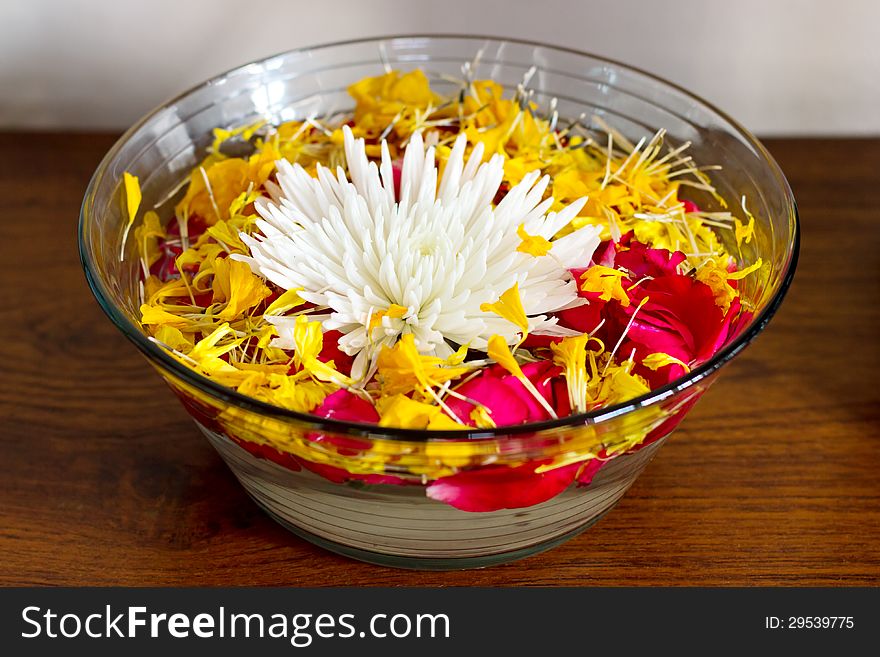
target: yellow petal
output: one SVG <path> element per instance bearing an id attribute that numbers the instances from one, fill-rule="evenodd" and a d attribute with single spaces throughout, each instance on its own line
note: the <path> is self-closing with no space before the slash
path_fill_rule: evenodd
<path id="1" fill-rule="evenodd" d="M 217 242 L 221 244 L 228 253 L 249 254 L 249 251 L 240 238 L 240 231 L 236 228 L 230 225 L 229 221 L 220 220 L 206 229 L 207 234 L 214 238 Z"/>
<path id="2" fill-rule="evenodd" d="M 234 136 L 241 135 L 246 141 L 250 139 L 256 131 L 266 123 L 265 119 L 254 123 L 241 126 L 229 130 L 221 128 L 214 128 L 213 132 L 214 138 L 210 150 L 215 153 L 219 153 L 223 143 Z"/>
<path id="3" fill-rule="evenodd" d="M 321 330 L 321 323 L 317 321 L 310 322 L 305 315 L 300 315 L 296 317 L 293 334 L 296 356 L 301 362 L 317 358 L 323 347 L 323 334 Z"/>
<path id="4" fill-rule="evenodd" d="M 744 278 L 744 277 L 761 268 L 763 262 L 760 257 L 756 262 L 748 267 L 734 272 L 728 272 L 726 276 L 727 280 L 739 280 Z"/>
<path id="5" fill-rule="evenodd" d="M 507 371 L 520 379 L 526 379 L 520 366 L 512 354 L 505 339 L 498 335 L 492 335 L 488 342 L 488 355 Z"/>
<path id="6" fill-rule="evenodd" d="M 493 304 L 486 303 L 482 304 L 480 309 L 485 312 L 492 312 L 511 322 L 521 330 L 523 341 L 528 333 L 528 319 L 524 310 L 518 288 L 518 283 L 517 283 L 501 295 L 500 300 Z"/>
<path id="7" fill-rule="evenodd" d="M 690 371 L 690 367 L 684 362 L 666 353 L 658 352 L 650 354 L 643 359 L 642 360 L 642 364 L 652 370 L 657 370 L 662 367 L 674 364 L 679 365 L 684 369 L 686 373 Z"/>
<path id="8" fill-rule="evenodd" d="M 144 304 L 140 307 L 141 315 L 141 323 L 147 325 L 163 325 L 165 324 L 179 328 L 184 328 L 192 324 L 189 319 L 170 313 L 155 306 Z"/>
<path id="9" fill-rule="evenodd" d="M 485 406 L 480 405 L 475 407 L 470 413 L 470 417 L 475 423 L 478 428 L 494 428 L 497 426 L 492 418 L 490 413 Z"/>
<path id="10" fill-rule="evenodd" d="M 408 308 L 392 303 L 387 310 L 381 310 L 374 313 L 370 316 L 369 329 L 371 331 L 381 325 L 381 321 L 383 317 L 398 318 L 402 318 L 409 312 Z"/>
<path id="11" fill-rule="evenodd" d="M 252 182 L 249 178 L 249 163 L 241 158 L 229 158 L 213 163 L 204 163 L 193 170 L 185 196 L 176 207 L 178 214 L 187 217 L 194 214 L 204 219 L 207 223 L 212 224 L 219 220 L 229 218 L 229 207 L 240 194 L 247 191 Z"/>
<path id="12" fill-rule="evenodd" d="M 300 412 L 307 412 L 311 411 L 320 404 L 333 388 L 324 383 L 307 379 L 303 380 L 294 375 L 276 372 L 265 373 L 261 371 L 251 372 L 256 375 L 246 379 L 237 387 L 238 391 L 266 402 Z"/>
<path id="13" fill-rule="evenodd" d="M 155 332 L 154 337 L 160 342 L 177 351 L 186 353 L 192 349 L 193 345 L 192 339 L 185 336 L 179 329 L 168 324 L 160 326 Z"/>
<path id="14" fill-rule="evenodd" d="M 349 386 L 353 385 L 354 381 L 341 373 L 333 366 L 332 361 L 328 362 L 323 362 L 315 358 L 304 362 L 304 368 L 316 379 L 323 382 L 332 383 L 338 386 Z"/>
<path id="15" fill-rule="evenodd" d="M 748 221 L 746 225 L 737 218 L 734 219 L 735 229 L 735 237 L 738 247 L 745 243 L 749 243 L 753 238 L 755 227 L 755 218 L 746 206 L 746 199 L 744 195 L 741 200 L 741 207 Z"/>
<path id="16" fill-rule="evenodd" d="M 427 426 L 427 430 L 464 430 L 470 428 L 456 421 L 443 412 L 441 411 L 433 416 L 430 420 Z"/>
<path id="17" fill-rule="evenodd" d="M 604 406 L 608 406 L 629 401 L 650 391 L 647 381 L 640 376 L 631 373 L 632 363 L 622 365 L 614 365 L 609 368 L 602 379 L 597 397 L 598 403 Z"/>
<path id="18" fill-rule="evenodd" d="M 160 254 L 158 247 L 158 239 L 165 237 L 165 232 L 157 213 L 153 211 L 149 211 L 145 213 L 143 223 L 135 229 L 135 238 L 139 254 L 147 269 L 160 258 Z"/>
<path id="19" fill-rule="evenodd" d="M 742 245 L 744 243 L 749 243 L 753 237 L 755 221 L 753 217 L 750 217 L 748 223 L 744 224 L 738 219 L 734 218 L 735 228 L 735 238 L 738 245 Z"/>
<path id="20" fill-rule="evenodd" d="M 390 395 L 406 393 L 418 389 L 427 394 L 427 389 L 439 386 L 446 382 L 457 378 L 470 371 L 470 367 L 460 364 L 461 350 L 446 360 L 433 356 L 427 356 L 419 353 L 414 341 L 414 336 L 408 333 L 403 335 L 399 341 L 392 347 L 383 346 L 377 360 L 377 378 L 380 383 L 383 395 Z"/>
<path id="21" fill-rule="evenodd" d="M 423 71 L 417 69 L 403 74 L 397 71 L 392 71 L 380 76 L 364 78 L 349 87 L 348 91 L 355 101 L 354 120 L 357 127 L 366 132 L 375 132 L 382 131 L 395 120 L 395 132 L 408 126 L 413 126 L 413 119 L 417 111 L 423 110 L 432 104 L 436 106 L 440 100 L 431 90 L 429 82 Z"/>
<path id="22" fill-rule="evenodd" d="M 529 235 L 525 230 L 524 224 L 520 224 L 517 230 L 517 234 L 522 241 L 516 250 L 537 257 L 545 256 L 552 248 L 552 243 L 544 237 L 535 235 Z"/>
<path id="23" fill-rule="evenodd" d="M 213 301 L 219 303 L 227 303 L 217 317 L 223 320 L 232 320 L 237 318 L 246 311 L 255 306 L 272 293 L 258 276 L 254 275 L 247 263 L 222 257 L 214 260 Z"/>
<path id="24" fill-rule="evenodd" d="M 144 298 L 148 304 L 154 303 L 153 299 L 153 295 L 167 284 L 163 282 L 157 276 L 151 275 L 144 280 Z"/>
<path id="25" fill-rule="evenodd" d="M 587 393 L 587 382 L 588 376 L 586 366 L 587 352 L 586 348 L 591 339 L 590 334 L 583 334 L 579 336 L 568 337 L 550 345 L 554 363 L 563 367 L 571 407 L 578 412 L 584 412 L 588 410 Z"/>
<path id="26" fill-rule="evenodd" d="M 621 279 L 625 276 L 624 272 L 600 265 L 593 265 L 581 275 L 581 291 L 600 293 L 599 299 L 606 301 L 617 299 L 623 307 L 627 307 L 631 304 L 629 298 L 621 283 Z"/>
<path id="27" fill-rule="evenodd" d="M 323 347 L 323 335 L 320 321 L 309 321 L 305 315 L 298 315 L 294 327 L 295 361 L 307 372 L 318 380 L 342 386 L 349 386 L 353 384 L 352 379 L 340 373 L 331 364 L 320 361 L 318 357 Z"/>
<path id="28" fill-rule="evenodd" d="M 446 359 L 446 364 L 451 366 L 458 365 L 462 364 L 467 355 L 469 347 L 466 343 L 465 345 L 460 346 L 458 350 Z"/>
<path id="29" fill-rule="evenodd" d="M 553 178 L 553 184 L 552 191 L 554 199 L 563 200 L 572 200 L 586 196 L 591 195 L 592 191 L 587 187 L 586 182 L 587 178 L 582 171 L 573 168 L 569 170 L 560 173 Z"/>
<path id="30" fill-rule="evenodd" d="M 542 169 L 544 165 L 536 153 L 517 157 L 506 158 L 504 162 L 504 178 L 510 186 L 514 186 L 523 180 L 525 175 L 537 169 Z"/>
<path id="31" fill-rule="evenodd" d="M 257 191 L 253 190 L 249 192 L 243 192 L 233 200 L 229 207 L 229 212 L 230 218 L 240 214 L 244 207 L 252 203 L 262 195 Z"/>
<path id="32" fill-rule="evenodd" d="M 377 409 L 380 415 L 379 427 L 394 427 L 412 429 L 425 429 L 435 416 L 443 412 L 439 407 L 426 403 L 414 400 L 402 394 L 398 394 L 391 396 L 381 397 L 377 402 Z"/>
<path id="33" fill-rule="evenodd" d="M 128 224 L 130 225 L 134 221 L 142 199 L 142 195 L 138 177 L 132 175 L 126 171 L 123 174 L 123 178 L 126 200 L 126 204 L 128 215 Z"/>
<path id="34" fill-rule="evenodd" d="M 267 316 L 282 315 L 296 307 L 305 303 L 298 293 L 304 288 L 296 288 L 287 291 L 282 294 L 266 308 L 263 314 Z"/>
<path id="35" fill-rule="evenodd" d="M 217 381 L 226 385 L 235 385 L 246 375 L 221 357 L 239 346 L 245 338 L 237 338 L 229 325 L 224 323 L 216 328 L 212 333 L 197 342 L 185 357 L 178 358 L 182 362 L 190 367 L 196 366 L 211 377 L 223 376 Z"/>
<path id="36" fill-rule="evenodd" d="M 195 344 L 193 351 L 188 355 L 195 360 L 203 358 L 209 358 L 218 357 L 229 352 L 242 342 L 243 338 L 234 339 L 225 344 L 218 346 L 218 343 L 228 336 L 233 335 L 233 332 L 229 324 L 225 323 L 217 327 L 207 336 Z"/>
<path id="37" fill-rule="evenodd" d="M 728 282 L 729 273 L 726 265 L 728 258 L 711 258 L 706 259 L 696 272 L 696 279 L 709 286 L 712 290 L 716 306 L 717 305 L 726 313 L 733 299 L 738 296 L 738 292 Z"/>
<path id="38" fill-rule="evenodd" d="M 391 304 L 386 312 L 386 316 L 393 318 L 401 318 L 405 316 L 409 311 L 408 307 L 404 307 L 397 304 Z"/>
<path id="39" fill-rule="evenodd" d="M 178 266 L 182 268 L 188 265 L 198 265 L 200 274 L 207 275 L 213 272 L 214 261 L 226 250 L 223 246 L 211 240 L 196 247 L 191 247 L 182 253 L 175 261 Z"/>
<path id="40" fill-rule="evenodd" d="M 137 214 L 142 199 L 142 195 L 138 179 L 127 171 L 123 173 L 123 183 L 127 216 L 127 222 L 122 237 L 120 249 L 120 260 L 124 260 L 125 250 L 125 246 L 129 232 Z"/>

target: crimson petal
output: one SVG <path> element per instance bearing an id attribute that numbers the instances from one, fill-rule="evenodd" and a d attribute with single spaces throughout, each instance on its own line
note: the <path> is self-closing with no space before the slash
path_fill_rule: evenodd
<path id="1" fill-rule="evenodd" d="M 460 510 L 470 512 L 483 512 L 527 507 L 544 502 L 554 497 L 571 485 L 582 464 L 576 463 L 540 473 L 534 471 L 540 464 L 534 462 L 515 467 L 491 466 L 469 471 L 465 471 L 433 481 L 427 488 L 428 497 L 448 504 Z"/>

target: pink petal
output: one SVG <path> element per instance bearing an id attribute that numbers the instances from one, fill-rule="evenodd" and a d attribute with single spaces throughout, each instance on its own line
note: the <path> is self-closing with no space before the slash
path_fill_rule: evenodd
<path id="1" fill-rule="evenodd" d="M 751 318 L 751 313 L 741 313 L 741 304 L 740 299 L 736 296 L 732 301 L 724 320 L 722 326 L 719 330 L 709 350 L 713 354 L 720 350 L 728 340 L 735 336 L 744 325 L 742 323 L 742 315 L 747 315 Z"/>
<path id="2" fill-rule="evenodd" d="M 651 248 L 644 244 L 633 240 L 628 249 L 621 249 L 617 252 L 614 262 L 615 267 L 625 269 L 630 272 L 632 280 L 638 280 L 647 276 L 656 277 L 676 275 L 678 266 L 687 257 L 681 252 L 670 253 L 668 250 Z"/>
<path id="3" fill-rule="evenodd" d="M 400 199 L 403 164 L 403 159 L 392 160 L 392 175 L 394 187 L 395 199 L 398 200 Z"/>
<path id="4" fill-rule="evenodd" d="M 331 330 L 323 333 L 323 344 L 322 351 L 318 354 L 318 359 L 323 362 L 333 361 L 337 370 L 346 375 L 350 374 L 354 358 L 339 349 L 338 341 L 342 335 L 339 331 Z"/>
<path id="5" fill-rule="evenodd" d="M 600 265 L 613 268 L 617 250 L 617 245 L 614 241 L 610 240 L 600 245 L 593 257 L 593 262 Z"/>
<path id="6" fill-rule="evenodd" d="M 754 315 L 751 311 L 744 311 L 740 310 L 737 315 L 732 315 L 733 305 L 731 305 L 731 309 L 728 313 L 728 317 L 732 317 L 728 331 L 728 339 L 733 339 L 741 333 L 751 321 Z"/>
<path id="7" fill-rule="evenodd" d="M 629 451 L 635 452 L 670 434 L 678 425 L 701 397 L 703 392 L 696 393 L 675 413 L 668 418 L 661 424 L 653 429 L 646 437 L 644 441 Z"/>
<path id="8" fill-rule="evenodd" d="M 684 199 L 679 199 L 684 206 L 684 212 L 689 213 L 699 212 L 700 210 L 699 206 L 695 203 L 691 201 Z"/>
<path id="9" fill-rule="evenodd" d="M 504 379 L 497 378 L 483 374 L 477 377 L 458 388 L 457 392 L 480 403 L 491 411 L 491 416 L 496 425 L 522 424 L 529 416 L 529 408 L 517 389 L 512 388 Z M 475 406 L 465 400 L 449 397 L 446 402 L 453 412 L 464 422 L 472 426 L 475 424 L 470 415 Z"/>
<path id="10" fill-rule="evenodd" d="M 271 446 L 258 444 L 240 439 L 230 435 L 231 440 L 257 458 L 268 460 L 288 469 L 295 471 L 300 471 L 301 467 L 299 461 L 294 455 L 280 451 Z"/>
<path id="11" fill-rule="evenodd" d="M 316 474 L 332 482 L 341 484 L 350 481 L 357 481 L 373 485 L 381 484 L 388 485 L 416 485 L 420 482 L 414 481 L 410 481 L 397 476 L 377 474 L 363 474 L 351 473 L 339 467 L 307 461 L 301 459 L 300 461 L 303 467 Z"/>
<path id="12" fill-rule="evenodd" d="M 598 300 L 593 300 L 588 304 L 565 310 L 553 314 L 559 319 L 559 325 L 576 330 L 583 333 L 592 333 L 602 321 L 602 312 L 606 304 L 602 301 Z"/>
<path id="13" fill-rule="evenodd" d="M 534 462 L 515 467 L 489 466 L 475 470 L 465 471 L 433 481 L 426 489 L 428 497 L 448 504 L 463 511 L 481 512 L 528 507 L 551 499 L 567 488 L 573 481 L 582 464 L 577 463 L 540 473 L 534 471 L 541 464 Z"/>
<path id="14" fill-rule="evenodd" d="M 493 367 L 456 389 L 458 393 L 481 404 L 490 410 L 490 415 L 497 426 L 512 425 L 551 419 L 546 410 L 515 376 L 504 373 L 500 368 Z M 554 407 L 555 397 L 554 381 L 559 377 L 561 370 L 549 361 L 541 361 L 534 363 L 529 363 L 522 368 L 525 375 L 533 384 L 541 395 Z M 449 397 L 446 402 L 453 412 L 464 422 L 472 426 L 475 424 L 469 415 L 475 409 L 473 404 L 457 398 Z"/>
<path id="15" fill-rule="evenodd" d="M 646 347 L 642 344 L 631 341 L 625 341 L 620 348 L 620 353 L 628 356 L 635 349 L 634 361 L 636 364 L 633 371 L 647 380 L 649 385 L 652 390 L 659 388 L 681 377 L 685 374 L 685 369 L 680 365 L 674 363 L 660 367 L 655 370 L 653 370 L 641 364 L 644 358 L 656 352 Z M 670 354 L 677 358 L 674 354 Z"/>
<path id="16" fill-rule="evenodd" d="M 314 410 L 313 414 L 321 417 L 353 422 L 374 423 L 379 421 L 378 413 L 372 404 L 344 389 L 340 389 L 327 396 L 319 407 Z"/>
<path id="17" fill-rule="evenodd" d="M 590 485 L 594 477 L 607 461 L 597 458 L 593 458 L 581 464 L 582 468 L 576 477 L 576 481 L 579 487 L 585 487 Z"/>
<path id="18" fill-rule="evenodd" d="M 617 340 L 638 306 L 637 302 L 647 296 L 649 300 L 638 312 L 627 334 L 627 339 L 645 346 L 649 353 L 658 352 L 667 353 L 687 363 L 704 361 L 711 358 L 727 337 L 728 325 L 720 308 L 715 304 L 712 290 L 707 285 L 688 276 L 676 274 L 656 278 L 641 285 L 634 290 L 634 302 L 630 307 L 621 310 L 609 304 L 609 310 L 618 312 L 608 317 L 610 338 Z"/>
<path id="19" fill-rule="evenodd" d="M 312 412 L 315 416 L 343 421 L 365 423 L 377 423 L 380 419 L 378 413 L 372 404 L 346 390 L 340 389 L 326 397 L 320 406 Z M 333 445 L 338 448 L 341 454 L 353 456 L 371 446 L 369 439 L 336 434 L 310 433 L 308 439 L 315 442 L 325 442 Z"/>

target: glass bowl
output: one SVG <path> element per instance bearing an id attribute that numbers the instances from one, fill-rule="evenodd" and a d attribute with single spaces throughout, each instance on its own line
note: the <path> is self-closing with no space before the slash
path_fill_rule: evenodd
<path id="1" fill-rule="evenodd" d="M 777 164 L 754 137 L 726 115 L 686 91 L 646 73 L 592 55 L 536 43 L 474 36 L 403 36 L 352 41 L 292 51 L 240 67 L 200 85 L 154 110 L 123 135 L 100 164 L 85 194 L 79 228 L 81 257 L 90 287 L 106 314 L 146 357 L 173 390 L 250 495 L 266 511 L 295 534 L 328 549 L 360 560 L 400 567 L 447 569 L 484 566 L 509 561 L 552 547 L 592 525 L 619 501 L 678 423 L 729 361 L 763 329 L 781 302 L 793 276 L 798 252 L 798 223 L 794 198 Z M 536 102 L 546 107 L 553 97 L 560 115 L 596 125 L 606 122 L 634 142 L 664 127 L 671 143 L 689 142 L 696 162 L 723 165 L 712 179 L 723 198 L 739 200 L 745 194 L 757 221 L 755 238 L 742 249 L 745 265 L 762 258 L 764 267 L 741 282 L 740 292 L 754 315 L 716 356 L 681 379 L 625 404 L 551 421 L 498 429 L 445 432 L 391 429 L 306 415 L 267 405 L 212 382 L 177 362 L 151 341 L 139 327 L 139 282 L 137 257 L 119 258 L 124 225 L 122 175 L 126 170 L 140 177 L 145 207 L 167 207 L 180 197 L 182 181 L 205 154 L 215 127 L 230 127 L 264 119 L 274 123 L 329 114 L 352 107 L 345 88 L 356 80 L 388 70 L 422 68 L 439 91 L 452 93 L 464 62 L 471 62 L 475 79 L 490 78 L 513 90 L 532 66 L 530 85 Z M 697 193 L 693 199 L 705 209 L 719 209 L 716 199 Z M 630 443 L 636 445 L 610 458 L 594 458 Z"/>

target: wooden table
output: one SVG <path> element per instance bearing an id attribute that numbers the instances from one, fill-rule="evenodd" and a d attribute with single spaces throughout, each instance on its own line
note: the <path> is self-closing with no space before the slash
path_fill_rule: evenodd
<path id="1" fill-rule="evenodd" d="M 0 134 L 0 194 L 3 210 L 0 238 L 0 368 L 0 584 L 135 585 L 643 585 L 848 585 L 880 585 L 880 344 L 880 140 L 771 140 L 767 142 L 792 183 L 802 216 L 803 242 L 798 274 L 783 307 L 768 329 L 726 371 L 614 511 L 593 528 L 557 549 L 513 564 L 481 570 L 446 573 L 407 572 L 361 564 L 315 548 L 277 526 L 252 503 L 164 385 L 99 310 L 82 276 L 76 248 L 76 221 L 88 178 L 114 139 L 108 135 Z"/>

